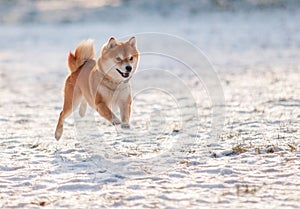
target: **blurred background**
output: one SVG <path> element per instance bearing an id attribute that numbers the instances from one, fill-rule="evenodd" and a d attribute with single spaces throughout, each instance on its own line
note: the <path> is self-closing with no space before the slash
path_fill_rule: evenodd
<path id="1" fill-rule="evenodd" d="M 74 48 L 79 41 L 88 38 L 94 38 L 101 45 L 111 36 L 121 37 L 144 32 L 151 32 L 166 33 L 182 37 L 193 43 L 203 50 L 219 70 L 226 68 L 232 69 L 247 66 L 277 64 L 298 64 L 300 41 L 300 26 L 299 21 L 300 1 L 294 0 L 192 0 L 185 1 L 179 0 L 170 0 L 166 1 L 154 0 L 150 1 L 144 0 L 71 0 L 67 1 L 53 0 L 0 0 L 0 7 L 0 43 L 1 49 L 22 48 L 34 45 L 37 47 L 42 46 L 49 48 L 56 47 L 68 51 Z"/>
<path id="2" fill-rule="evenodd" d="M 5 24 L 40 23 L 56 23 L 54 24 L 65 23 L 63 24 L 78 22 L 122 22 L 126 23 L 129 19 L 134 18 L 138 19 L 142 16 L 158 16 L 164 18 L 195 18 L 203 13 L 218 12 L 237 12 L 241 11 L 248 12 L 252 10 L 283 9 L 294 11 L 298 9 L 300 2 L 296 0 L 190 0 L 186 1 L 178 0 L 168 0 L 164 1 L 156 0 L 149 1 L 145 0 L 71 0 L 63 2 L 59 0 L 1 0 L 0 14 L 1 13 L 0 23 Z"/>

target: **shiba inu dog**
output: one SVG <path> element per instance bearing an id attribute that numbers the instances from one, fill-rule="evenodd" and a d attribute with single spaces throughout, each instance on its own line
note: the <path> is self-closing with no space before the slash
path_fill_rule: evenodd
<path id="1" fill-rule="evenodd" d="M 129 122 L 132 102 L 131 89 L 129 81 L 132 76 L 136 71 L 139 59 L 139 53 L 137 49 L 135 37 L 131 37 L 128 41 L 122 42 L 117 42 L 115 38 L 111 37 L 107 43 L 103 45 L 100 55 L 96 62 L 94 58 L 94 51 L 93 40 L 86 40 L 81 42 L 77 47 L 74 53 L 70 52 L 68 59 L 68 65 L 70 70 L 70 74 L 65 81 L 64 92 L 64 102 L 62 110 L 59 117 L 55 133 L 56 141 L 61 138 L 63 131 L 63 124 L 65 119 L 80 105 L 79 114 L 82 118 L 85 114 L 86 110 L 88 104 L 98 112 L 103 117 L 115 125 L 121 124 L 121 128 L 130 128 Z M 119 108 L 120 112 L 121 120 L 112 112 L 112 106 Z"/>

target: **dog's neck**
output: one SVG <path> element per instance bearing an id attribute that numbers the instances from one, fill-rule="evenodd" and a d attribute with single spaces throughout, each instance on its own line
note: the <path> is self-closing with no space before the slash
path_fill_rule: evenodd
<path id="1" fill-rule="evenodd" d="M 100 79 L 99 83 L 100 83 L 106 87 L 107 88 L 113 91 L 115 91 L 120 85 L 124 83 L 128 83 L 131 77 L 130 77 L 127 79 L 123 81 L 119 82 L 115 82 L 111 80 L 109 76 L 104 73 L 102 72 L 104 72 L 98 64 L 96 70 L 97 71 L 100 77 Z"/>

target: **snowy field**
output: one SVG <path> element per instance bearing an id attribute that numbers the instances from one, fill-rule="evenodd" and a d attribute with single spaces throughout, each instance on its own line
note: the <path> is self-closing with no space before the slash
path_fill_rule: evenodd
<path id="1" fill-rule="evenodd" d="M 106 1 L 114 5 L 98 9 L 101 1 L 88 0 L 83 10 L 71 0 L 61 11 L 59 1 L 0 1 L 0 156 L 0 208 L 223 208 L 300 208 L 300 8 L 296 1 L 286 5 L 280 1 L 269 7 L 265 5 L 235 5 L 231 8 L 215 7 L 208 4 L 191 1 L 186 5 L 177 1 L 159 4 L 155 0 L 152 5 L 146 1 Z M 105 122 L 90 108 L 85 118 L 80 118 L 77 111 L 65 122 L 63 138 L 58 143 L 54 138 L 54 130 L 63 102 L 61 94 L 65 78 L 68 74 L 66 63 L 67 56 L 82 39 L 94 38 L 97 53 L 110 36 L 124 39 L 136 34 L 141 56 L 139 71 L 132 80 L 132 87 L 135 94 L 132 115 L 132 129 L 126 132 Z"/>

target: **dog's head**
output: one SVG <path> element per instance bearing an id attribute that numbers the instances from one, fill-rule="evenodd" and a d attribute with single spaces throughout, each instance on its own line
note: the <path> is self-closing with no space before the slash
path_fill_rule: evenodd
<path id="1" fill-rule="evenodd" d="M 98 64 L 101 70 L 115 82 L 121 82 L 130 78 L 135 72 L 137 68 L 139 58 L 139 54 L 136 45 L 136 37 L 131 37 L 128 41 L 122 42 L 117 42 L 113 36 L 109 40 L 102 48 L 101 54 L 98 60 Z"/>

